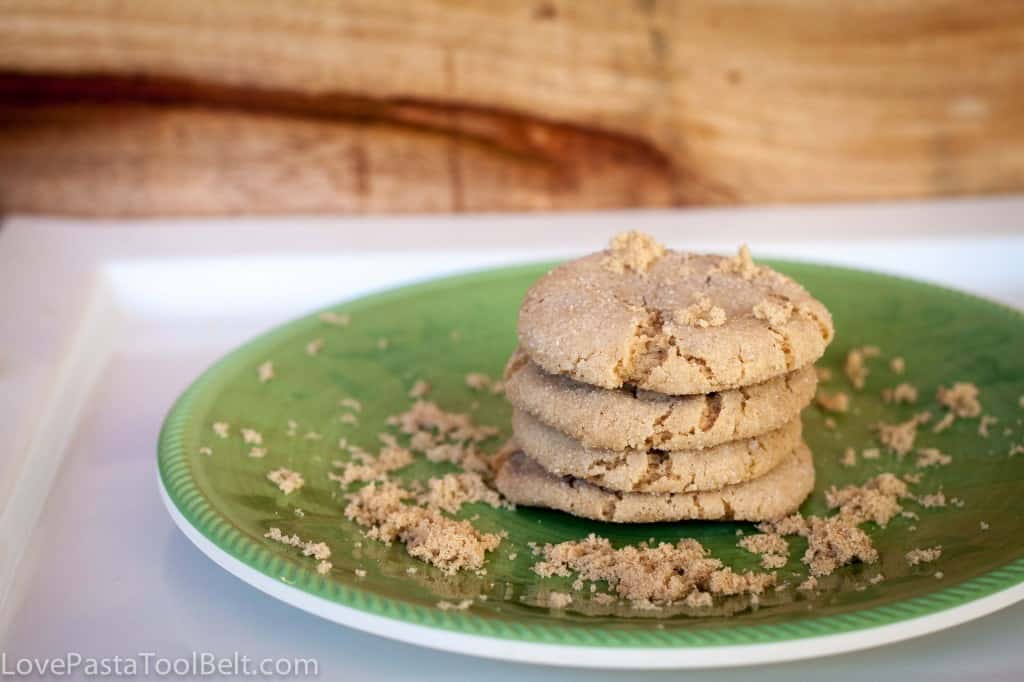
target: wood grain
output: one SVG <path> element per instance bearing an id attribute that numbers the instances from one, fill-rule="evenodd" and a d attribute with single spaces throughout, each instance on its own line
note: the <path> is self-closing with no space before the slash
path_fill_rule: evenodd
<path id="1" fill-rule="evenodd" d="M 226 213 L 525 210 L 868 199 L 1008 192 L 1024 190 L 1024 3 L 1013 1 L 894 0 L 887 3 L 823 3 L 806 0 L 709 0 L 590 3 L 409 1 L 159 0 L 144 3 L 0 0 L 0 205 L 1 210 L 106 215 Z"/>

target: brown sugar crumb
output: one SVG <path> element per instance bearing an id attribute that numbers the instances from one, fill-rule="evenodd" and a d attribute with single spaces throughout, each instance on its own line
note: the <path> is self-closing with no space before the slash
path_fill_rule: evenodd
<path id="1" fill-rule="evenodd" d="M 883 401 L 886 403 L 902 403 L 911 404 L 916 403 L 918 396 L 918 389 L 914 386 L 908 383 L 901 383 L 892 388 L 883 389 L 882 394 Z"/>
<path id="2" fill-rule="evenodd" d="M 318 542 L 304 541 L 297 534 L 285 535 L 278 527 L 270 527 L 263 537 L 285 545 L 293 547 L 301 550 L 303 555 L 307 557 L 312 557 L 316 560 L 321 561 L 327 560 L 331 555 L 331 551 L 328 545 L 323 542 Z"/>
<path id="3" fill-rule="evenodd" d="M 918 496 L 916 499 L 918 503 L 925 508 L 941 508 L 947 506 L 947 500 L 942 489 L 934 493 Z"/>
<path id="4" fill-rule="evenodd" d="M 705 328 L 721 326 L 726 322 L 727 317 L 725 311 L 721 307 L 713 305 L 711 299 L 706 296 L 701 296 L 695 303 L 681 310 L 677 310 L 674 314 L 674 320 L 677 324 L 685 326 Z"/>
<path id="5" fill-rule="evenodd" d="M 822 390 L 818 390 L 815 400 L 817 404 L 827 411 L 839 413 L 845 413 L 849 411 L 850 405 L 850 399 L 847 393 L 841 391 L 830 394 Z"/>
<path id="6" fill-rule="evenodd" d="M 267 475 L 267 479 L 273 483 L 286 495 L 288 495 L 302 488 L 305 483 L 303 476 L 297 472 L 283 467 L 270 471 Z"/>
<path id="7" fill-rule="evenodd" d="M 257 373 L 258 379 L 261 383 L 265 383 L 271 380 L 274 376 L 274 372 L 273 363 L 270 361 L 266 361 L 257 367 Z"/>
<path id="8" fill-rule="evenodd" d="M 350 323 L 351 319 L 350 315 L 346 314 L 341 314 L 331 311 L 326 311 L 319 314 L 318 317 L 321 321 L 331 325 L 341 327 L 346 326 Z"/>
<path id="9" fill-rule="evenodd" d="M 743 243 L 739 248 L 736 256 L 722 259 L 716 267 L 717 271 L 725 273 L 734 273 L 739 275 L 745 280 L 749 280 L 756 276 L 760 271 L 760 267 L 755 264 L 753 260 L 748 246 Z"/>
<path id="10" fill-rule="evenodd" d="M 978 431 L 978 435 L 987 439 L 990 436 L 989 429 L 994 424 L 998 423 L 998 418 L 990 415 L 982 415 L 979 422 Z"/>
<path id="11" fill-rule="evenodd" d="M 817 375 L 818 381 L 824 383 L 832 380 L 832 373 L 831 369 L 823 367 L 816 367 L 815 370 Z"/>
<path id="12" fill-rule="evenodd" d="M 813 591 L 818 589 L 818 578 L 812 575 L 798 585 L 796 589 L 800 591 Z"/>
<path id="13" fill-rule="evenodd" d="M 951 412 L 947 412 L 932 428 L 932 432 L 937 434 L 942 432 L 949 428 L 954 422 L 956 418 L 955 414 Z"/>
<path id="14" fill-rule="evenodd" d="M 845 372 L 852 385 L 858 390 L 863 390 L 866 378 L 869 373 L 866 363 L 866 359 L 876 357 L 881 353 L 877 346 L 863 346 L 853 348 L 848 351 L 844 367 Z"/>
<path id="15" fill-rule="evenodd" d="M 788 300 L 775 297 L 767 297 L 756 304 L 752 310 L 755 318 L 766 321 L 772 327 L 778 327 L 784 325 L 792 315 L 795 309 L 793 304 Z"/>
<path id="16" fill-rule="evenodd" d="M 322 349 L 325 343 L 323 338 L 318 338 L 312 340 L 306 344 L 305 351 L 308 356 L 316 356 Z"/>
<path id="17" fill-rule="evenodd" d="M 428 394 L 431 389 L 431 383 L 421 379 L 415 382 L 408 392 L 408 397 L 415 399 L 419 399 Z"/>
<path id="18" fill-rule="evenodd" d="M 942 452 L 936 448 L 922 448 L 917 450 L 918 457 L 914 465 L 918 468 L 923 468 L 937 466 L 944 466 L 949 464 L 953 461 L 951 456 Z"/>
<path id="19" fill-rule="evenodd" d="M 389 445 L 381 450 L 376 457 L 358 449 L 354 449 L 354 461 L 346 462 L 338 462 L 334 463 L 343 470 L 340 475 L 329 472 L 327 477 L 344 487 L 356 482 L 367 482 L 385 479 L 390 472 L 409 466 L 413 460 L 412 453 L 408 450 L 395 445 Z"/>
<path id="20" fill-rule="evenodd" d="M 473 604 L 474 600 L 472 599 L 465 599 L 455 603 L 443 600 L 436 603 L 436 607 L 441 610 L 444 611 L 454 610 L 463 611 L 467 610 Z"/>
<path id="21" fill-rule="evenodd" d="M 494 490 L 488 486 L 479 474 L 472 472 L 463 473 L 450 473 L 443 476 L 430 478 L 427 482 L 428 490 L 419 497 L 420 503 L 432 508 L 436 508 L 451 513 L 457 512 L 466 503 L 483 502 L 494 508 L 515 508 L 506 501 Z"/>
<path id="22" fill-rule="evenodd" d="M 612 238 L 606 255 L 602 260 L 602 266 L 613 273 L 621 274 L 627 271 L 643 274 L 659 259 L 665 254 L 665 247 L 659 243 L 651 236 L 638 231 L 622 232 Z"/>
<path id="23" fill-rule="evenodd" d="M 861 455 L 863 459 L 870 460 L 875 460 L 880 458 L 881 454 L 881 450 L 878 448 L 867 448 L 862 451 Z"/>
<path id="24" fill-rule="evenodd" d="M 856 450 L 851 447 L 846 447 L 840 460 L 840 464 L 845 467 L 853 467 L 857 465 L 858 459 Z"/>
<path id="25" fill-rule="evenodd" d="M 923 563 L 932 562 L 941 557 L 942 551 L 941 544 L 935 547 L 924 549 L 913 549 L 905 554 L 905 559 L 910 566 L 915 566 Z"/>
<path id="26" fill-rule="evenodd" d="M 824 518 L 808 517 L 808 547 L 802 559 L 814 577 L 829 575 L 841 566 L 857 561 L 865 563 L 875 563 L 878 559 L 878 554 L 869 537 L 850 520 L 841 516 Z"/>
<path id="27" fill-rule="evenodd" d="M 706 592 L 712 594 L 758 594 L 774 584 L 775 575 L 751 573 L 738 574 L 707 555 L 707 550 L 694 539 L 683 539 L 676 544 L 662 543 L 655 546 L 644 543 L 614 549 L 608 540 L 592 534 L 583 540 L 565 542 L 538 548 L 544 560 L 535 564 L 534 571 L 540 576 L 569 575 L 571 571 L 588 581 L 606 581 L 619 596 L 629 601 L 634 607 L 645 608 L 657 607 L 683 602 L 694 592 Z"/>
<path id="28" fill-rule="evenodd" d="M 223 439 L 229 436 L 230 429 L 230 425 L 226 422 L 219 421 L 212 424 L 212 428 L 215 434 L 219 437 Z"/>
<path id="29" fill-rule="evenodd" d="M 862 486 L 846 486 L 842 488 L 830 487 L 825 494 L 827 503 L 830 509 L 839 509 L 839 516 L 857 525 L 871 520 L 883 527 L 903 509 L 898 500 L 909 496 L 909 491 L 905 482 L 890 473 L 883 473 L 869 480 Z"/>
<path id="30" fill-rule="evenodd" d="M 564 609 L 572 603 L 573 599 L 571 594 L 563 592 L 549 592 L 547 595 L 546 603 L 549 608 L 556 609 Z"/>
<path id="31" fill-rule="evenodd" d="M 492 385 L 493 381 L 488 375 L 478 372 L 473 372 L 465 375 L 465 382 L 466 386 L 474 390 L 484 390 L 488 388 Z"/>
<path id="32" fill-rule="evenodd" d="M 904 374 L 906 366 L 904 358 L 900 356 L 896 356 L 891 359 L 889 364 L 891 371 L 895 374 L 900 375 Z"/>
<path id="33" fill-rule="evenodd" d="M 391 482 L 371 483 L 348 497 L 349 502 L 345 509 L 345 517 L 364 527 L 367 537 L 389 544 L 397 540 L 403 543 L 411 556 L 436 566 L 448 575 L 464 569 L 477 570 L 482 568 L 487 553 L 497 548 L 502 539 L 498 535 L 480 532 L 468 522 L 449 519 L 436 510 L 408 505 L 403 502 L 412 497 L 412 493 Z"/>
<path id="34" fill-rule="evenodd" d="M 333 564 L 330 562 L 325 560 L 319 562 L 316 566 L 316 572 L 321 575 L 325 575 L 329 573 L 333 568 Z"/>
<path id="35" fill-rule="evenodd" d="M 917 415 L 905 422 L 890 424 L 880 422 L 871 427 L 877 432 L 880 443 L 901 457 L 913 449 L 919 425 L 927 422 L 930 418 L 930 414 L 926 412 Z"/>
<path id="36" fill-rule="evenodd" d="M 737 545 L 749 552 L 761 555 L 761 566 L 769 571 L 780 568 L 788 562 L 789 544 L 781 535 L 767 533 L 744 536 Z"/>
<path id="37" fill-rule="evenodd" d="M 244 428 L 240 430 L 244 443 L 249 444 L 258 445 L 262 444 L 263 440 L 262 435 L 258 432 L 252 429 Z"/>
<path id="38" fill-rule="evenodd" d="M 939 403 L 946 407 L 951 413 L 960 418 L 971 418 L 980 415 L 982 407 L 978 399 L 979 389 L 975 384 L 968 382 L 957 382 L 948 388 L 942 386 L 938 388 L 936 397 Z"/>

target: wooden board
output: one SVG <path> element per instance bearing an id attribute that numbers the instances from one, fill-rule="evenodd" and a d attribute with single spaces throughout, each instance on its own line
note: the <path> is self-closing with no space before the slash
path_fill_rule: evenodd
<path id="1" fill-rule="evenodd" d="M 0 210 L 96 215 L 515 210 L 817 201 L 1012 192 L 1024 189 L 1024 3 L 897 0 L 887 3 L 822 3 L 806 0 L 568 3 L 399 1 L 159 0 L 143 3 L 0 0 Z"/>

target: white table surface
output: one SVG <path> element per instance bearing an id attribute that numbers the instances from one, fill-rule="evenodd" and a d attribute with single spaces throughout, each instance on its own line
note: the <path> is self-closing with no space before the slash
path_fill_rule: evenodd
<path id="1" fill-rule="evenodd" d="M 646 228 L 673 246 L 730 251 L 740 240 L 750 243 L 756 255 L 782 255 L 893 271 L 947 284 L 1024 308 L 1024 199 L 995 199 L 919 204 L 511 217 L 156 221 L 146 224 L 11 218 L 0 231 L 0 429 L 6 444 L 0 454 L 0 647 L 10 657 L 59 656 L 72 651 L 95 657 L 151 651 L 168 658 L 201 651 L 257 657 L 298 656 L 318 659 L 323 680 L 561 679 L 598 680 L 640 675 L 649 679 L 735 680 L 751 677 L 751 668 L 680 673 L 627 673 L 580 671 L 501 663 L 421 649 L 343 628 L 285 606 L 243 584 L 205 558 L 173 527 L 156 494 L 155 444 L 160 423 L 173 400 L 204 367 L 241 341 L 305 310 L 374 289 L 441 273 L 596 249 L 618 228 Z M 821 659 L 761 667 L 758 680 L 893 679 L 914 673 L 932 680 L 1020 680 L 1024 669 L 1024 603 L 971 623 L 901 644 Z"/>

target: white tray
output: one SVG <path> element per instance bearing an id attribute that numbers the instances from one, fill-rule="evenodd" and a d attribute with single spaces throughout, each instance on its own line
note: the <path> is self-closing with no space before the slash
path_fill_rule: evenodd
<path id="1" fill-rule="evenodd" d="M 946 283 L 1024 308 L 1024 198 L 873 206 L 513 217 L 296 219 L 130 223 L 10 219 L 0 234 L 0 435 L 0 650 L 9 657 L 133 656 L 146 651 L 170 658 L 206 651 L 225 656 L 316 658 L 323 679 L 443 679 L 485 676 L 498 680 L 602 678 L 604 674 L 504 664 L 420 649 L 349 630 L 289 608 L 244 585 L 201 555 L 173 526 L 156 493 L 155 444 L 160 422 L 173 399 L 210 362 L 248 337 L 314 307 L 372 290 L 439 274 L 594 249 L 621 226 L 648 229 L 672 245 L 725 251 L 746 240 L 758 255 L 777 255 L 865 267 Z M 866 652 L 765 668 L 757 673 L 759 680 L 890 678 L 911 670 L 934 680 L 1018 679 L 1024 660 L 1019 641 L 1024 605 L 1018 605 L 970 624 L 908 642 Z M 688 679 L 741 679 L 749 670 L 688 673 Z"/>

